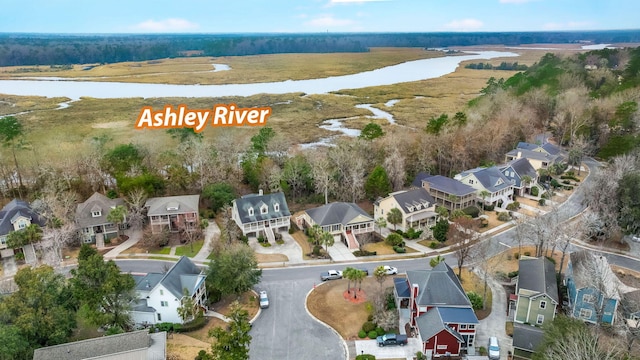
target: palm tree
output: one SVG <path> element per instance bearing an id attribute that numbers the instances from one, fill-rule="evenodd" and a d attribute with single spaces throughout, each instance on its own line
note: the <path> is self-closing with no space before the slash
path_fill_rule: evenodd
<path id="1" fill-rule="evenodd" d="M 126 216 L 126 209 L 123 205 L 119 205 L 114 208 L 110 210 L 109 214 L 107 216 L 107 221 L 111 222 L 117 226 L 117 232 L 119 237 L 121 236 L 120 231 L 121 224 L 124 223 Z"/>
<path id="2" fill-rule="evenodd" d="M 482 204 L 483 214 L 485 211 L 485 199 L 491 195 L 491 193 L 490 192 L 486 190 L 481 190 L 479 194 L 481 196 L 482 200 Z"/>
<path id="3" fill-rule="evenodd" d="M 392 224 L 394 225 L 394 230 L 398 229 L 397 228 L 397 224 L 401 223 L 402 221 L 402 214 L 400 210 L 396 208 L 393 208 L 388 212 L 387 217 L 387 221 Z"/>
<path id="4" fill-rule="evenodd" d="M 378 217 L 380 218 L 376 219 L 376 225 L 377 225 L 379 229 L 379 233 L 381 237 L 382 236 L 381 233 L 382 228 L 386 227 L 387 226 L 387 222 L 385 218 L 383 217 Z"/>
<path id="5" fill-rule="evenodd" d="M 382 290 L 382 286 L 388 275 L 387 274 L 385 269 L 383 265 L 380 265 L 374 269 L 374 273 L 373 273 L 376 279 L 379 283 Z"/>
<path id="6" fill-rule="evenodd" d="M 348 287 L 347 291 L 349 295 L 350 293 L 350 284 L 353 278 L 353 273 L 357 270 L 351 267 L 348 267 L 344 269 L 342 273 L 343 278 L 347 279 L 348 281 Z"/>
<path id="7" fill-rule="evenodd" d="M 533 180 L 530 176 L 526 175 L 524 175 L 523 177 L 522 175 L 521 182 L 525 185 L 523 186 L 527 187 L 531 184 Z"/>
<path id="8" fill-rule="evenodd" d="M 456 195 L 448 195 L 447 198 L 451 203 L 452 207 L 451 208 L 453 211 L 456 207 L 456 205 L 459 200 L 459 197 Z"/>
<path id="9" fill-rule="evenodd" d="M 328 248 L 329 246 L 333 246 L 335 242 L 335 240 L 334 236 L 330 233 L 326 231 L 322 231 L 319 235 L 319 242 L 325 246 L 325 253 L 328 253 Z"/>
<path id="10" fill-rule="evenodd" d="M 365 272 L 361 270 L 355 269 L 354 269 L 352 277 L 355 283 L 359 283 L 359 290 L 361 290 L 361 283 L 362 281 L 366 276 Z M 354 291 L 354 299 L 357 298 L 357 293 L 358 292 Z"/>
<path id="11" fill-rule="evenodd" d="M 445 259 L 445 258 L 439 255 L 437 255 L 437 256 L 431 259 L 430 262 L 430 266 L 433 268 L 439 264 L 440 263 L 446 260 Z"/>

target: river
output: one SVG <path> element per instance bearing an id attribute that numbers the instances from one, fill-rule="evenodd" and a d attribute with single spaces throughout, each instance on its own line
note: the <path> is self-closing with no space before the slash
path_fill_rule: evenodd
<path id="1" fill-rule="evenodd" d="M 184 85 L 82 81 L 57 79 L 31 80 L 0 80 L 0 93 L 16 95 L 54 97 L 66 97 L 76 101 L 82 97 L 105 98 L 131 98 L 135 97 L 150 98 L 173 97 L 205 97 L 250 96 L 262 93 L 277 94 L 300 92 L 307 94 L 323 94 L 335 91 L 416 81 L 435 78 L 454 72 L 460 62 L 470 60 L 486 60 L 498 57 L 515 57 L 519 55 L 511 52 L 481 51 L 465 55 L 449 56 L 411 61 L 370 71 L 350 75 L 304 80 L 291 80 L 276 82 L 241 84 L 211 85 Z"/>

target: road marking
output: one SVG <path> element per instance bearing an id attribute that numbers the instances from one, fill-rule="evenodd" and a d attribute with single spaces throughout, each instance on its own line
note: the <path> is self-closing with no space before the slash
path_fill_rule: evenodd
<path id="1" fill-rule="evenodd" d="M 508 248 L 511 248 L 511 246 L 502 242 L 499 242 L 499 244 L 504 246 Z"/>

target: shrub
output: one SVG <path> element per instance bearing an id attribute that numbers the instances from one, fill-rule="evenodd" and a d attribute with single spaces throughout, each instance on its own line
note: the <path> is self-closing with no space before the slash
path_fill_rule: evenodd
<path id="1" fill-rule="evenodd" d="M 517 202 L 511 202 L 513 203 L 509 203 L 506 207 L 506 209 L 510 211 L 514 211 L 518 209 L 519 209 L 519 203 Z"/>
<path id="2" fill-rule="evenodd" d="M 421 235 L 424 232 L 421 230 L 417 231 L 413 228 L 409 228 L 409 230 L 405 233 L 405 237 L 409 239 L 418 239 Z"/>
<path id="3" fill-rule="evenodd" d="M 289 234 L 291 234 L 295 233 L 296 229 L 295 231 L 294 227 L 290 227 L 288 231 Z"/>
<path id="4" fill-rule="evenodd" d="M 482 356 L 486 356 L 488 355 L 487 350 L 484 346 L 481 346 L 479 349 L 479 355 Z"/>
<path id="5" fill-rule="evenodd" d="M 470 206 L 462 210 L 465 214 L 471 216 L 472 218 L 476 218 L 479 216 L 480 210 L 480 209 L 475 206 Z"/>
<path id="6" fill-rule="evenodd" d="M 438 243 L 437 243 L 434 241 L 433 241 L 429 243 L 429 248 L 434 249 L 436 249 L 438 247 Z"/>
<path id="7" fill-rule="evenodd" d="M 509 272 L 507 275 L 508 279 L 509 277 L 510 279 L 515 277 L 518 276 L 518 270 L 514 270 L 516 271 Z"/>
<path id="8" fill-rule="evenodd" d="M 506 212 L 499 212 L 497 216 L 497 218 L 500 222 L 501 221 L 505 222 L 510 220 L 510 217 L 508 213 Z"/>
<path id="9" fill-rule="evenodd" d="M 532 196 L 538 196 L 539 192 L 539 188 L 537 186 L 533 186 L 535 187 L 532 187 L 530 191 Z"/>
<path id="10" fill-rule="evenodd" d="M 563 179 L 562 184 L 569 185 L 570 185 L 570 181 L 568 180 L 564 180 Z"/>
<path id="11" fill-rule="evenodd" d="M 524 254 L 524 256 L 529 256 L 532 254 L 528 251 L 525 251 Z"/>
<path id="12" fill-rule="evenodd" d="M 391 246 L 397 246 L 401 244 L 403 240 L 402 236 L 396 233 L 390 233 L 385 240 L 385 243 Z"/>
<path id="13" fill-rule="evenodd" d="M 243 243 L 248 244 L 248 237 L 246 235 L 242 235 L 241 237 L 240 235 L 240 239 Z"/>
<path id="14" fill-rule="evenodd" d="M 367 320 L 368 321 L 373 321 L 373 317 L 374 317 L 372 313 L 368 315 Z"/>
<path id="15" fill-rule="evenodd" d="M 312 253 L 313 253 L 313 255 L 319 256 L 321 251 L 322 247 L 318 245 L 314 245 Z"/>
<path id="16" fill-rule="evenodd" d="M 555 179 L 551 179 L 550 185 L 554 188 L 556 188 L 560 187 L 560 183 Z"/>
<path id="17" fill-rule="evenodd" d="M 364 330 L 360 330 L 358 333 L 358 337 L 362 339 L 365 339 L 363 338 L 367 337 L 367 333 Z"/>
<path id="18" fill-rule="evenodd" d="M 417 351 L 419 352 L 416 352 L 415 357 L 416 360 L 427 360 L 427 356 L 423 353 L 421 351 Z"/>
<path id="19" fill-rule="evenodd" d="M 401 236 L 406 237 L 405 233 L 400 229 L 396 229 L 396 230 L 393 231 Z"/>
<path id="20" fill-rule="evenodd" d="M 203 314 L 201 310 L 193 320 L 189 322 L 182 325 L 177 323 L 178 327 L 174 326 L 174 330 L 177 332 L 189 332 L 201 329 L 208 324 L 208 319 Z"/>
<path id="21" fill-rule="evenodd" d="M 486 210 L 484 211 L 493 211 L 495 209 L 495 205 L 493 204 L 489 205 L 485 205 L 484 209 Z"/>
<path id="22" fill-rule="evenodd" d="M 375 330 L 378 336 L 381 336 L 385 334 L 386 333 L 384 329 L 380 327 L 377 327 Z"/>
<path id="23" fill-rule="evenodd" d="M 369 334 L 367 334 L 370 339 L 376 339 L 377 337 L 378 336 L 376 331 L 374 330 L 369 332 L 367 333 Z"/>
<path id="24" fill-rule="evenodd" d="M 574 187 L 572 186 L 563 186 L 564 189 L 569 191 L 573 190 Z"/>
<path id="25" fill-rule="evenodd" d="M 376 324 L 371 321 L 366 321 L 362 326 L 362 330 L 368 333 L 375 330 L 376 328 Z"/>
<path id="26" fill-rule="evenodd" d="M 482 309 L 483 301 L 481 296 L 476 293 L 472 291 L 467 293 L 467 295 L 471 303 L 474 310 L 477 310 Z"/>
<path id="27" fill-rule="evenodd" d="M 539 198 L 538 204 L 541 206 L 545 206 L 546 202 L 547 201 L 543 198 L 541 198 L 540 200 Z"/>
<path id="28" fill-rule="evenodd" d="M 399 246 L 394 246 L 393 248 L 396 253 L 406 253 L 406 248 Z"/>
<path id="29" fill-rule="evenodd" d="M 377 252 L 375 251 L 359 250 L 357 250 L 353 252 L 354 256 L 358 257 L 367 256 L 373 256 L 377 255 Z"/>
<path id="30" fill-rule="evenodd" d="M 159 330 L 160 331 L 164 331 L 169 332 L 173 330 L 173 325 L 175 324 L 168 322 L 163 322 L 159 324 L 158 323 L 157 327 Z"/>
<path id="31" fill-rule="evenodd" d="M 517 261 L 520 257 L 520 253 L 515 253 L 514 256 L 516 260 L 517 258 Z"/>

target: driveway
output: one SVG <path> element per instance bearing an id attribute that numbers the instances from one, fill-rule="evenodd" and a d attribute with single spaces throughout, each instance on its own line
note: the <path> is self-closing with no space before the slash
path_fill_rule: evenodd
<path id="1" fill-rule="evenodd" d="M 2 259 L 3 267 L 3 277 L 9 277 L 14 276 L 17 272 L 17 265 L 16 261 L 15 256 L 11 256 Z"/>
<path id="2" fill-rule="evenodd" d="M 378 347 L 376 340 L 359 340 L 355 341 L 356 351 L 356 355 L 363 354 L 369 354 L 374 355 L 376 359 L 396 359 L 400 358 L 413 359 L 417 351 L 421 351 L 421 346 L 420 341 L 416 338 L 409 338 L 407 346 L 394 346 Z"/>
<path id="3" fill-rule="evenodd" d="M 489 337 L 494 336 L 498 338 L 501 351 L 501 359 L 507 359 L 507 351 L 512 351 L 512 338 L 506 335 L 505 328 L 505 324 L 507 320 L 507 300 L 506 293 L 503 286 L 492 277 L 488 275 L 487 280 L 492 292 L 492 307 L 490 315 L 486 318 L 480 321 L 476 335 L 475 347 L 478 348 L 481 346 L 487 348 Z M 483 277 L 479 270 L 475 269 L 474 272 L 481 278 Z"/>

